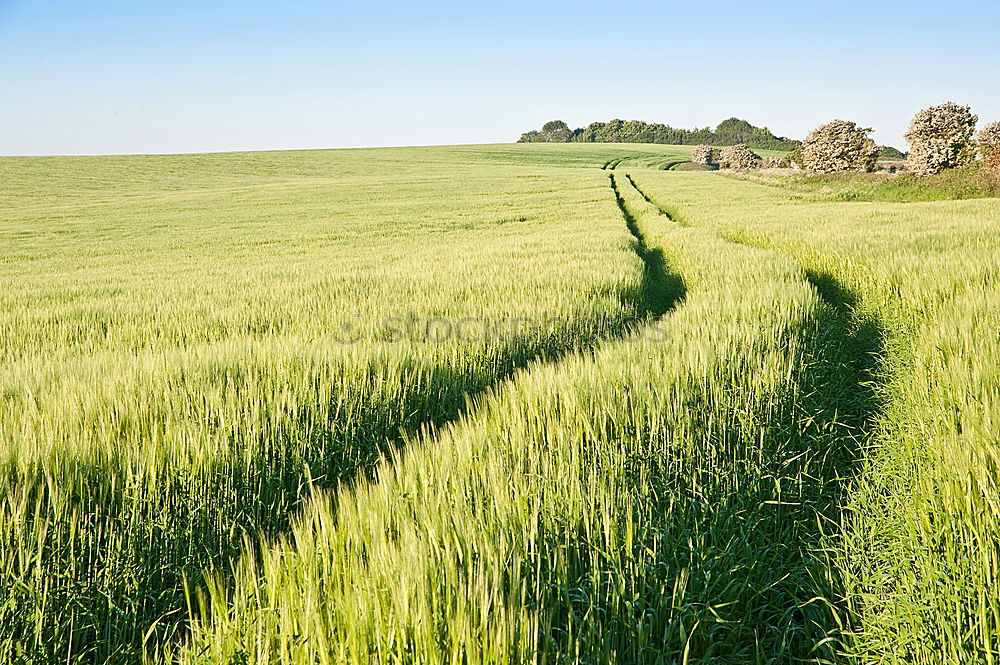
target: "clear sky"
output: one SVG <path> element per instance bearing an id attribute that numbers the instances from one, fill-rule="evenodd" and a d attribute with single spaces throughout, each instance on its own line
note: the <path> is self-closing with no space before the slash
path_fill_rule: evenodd
<path id="1" fill-rule="evenodd" d="M 798 139 L 819 123 L 842 117 L 876 129 L 875 140 L 904 147 L 901 136 L 912 114 L 924 106 L 947 101 L 971 104 L 983 123 L 1000 119 L 1000 0 L 789 2 L 588 2 L 456 2 L 322 2 L 310 0 L 0 0 L 0 154 L 92 154 L 503 142 L 556 117 L 576 126 L 615 117 L 660 122 L 683 128 L 713 125 L 733 115 Z"/>

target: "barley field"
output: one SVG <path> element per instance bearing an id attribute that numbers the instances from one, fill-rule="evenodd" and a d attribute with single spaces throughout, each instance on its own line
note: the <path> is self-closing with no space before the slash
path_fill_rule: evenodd
<path id="1" fill-rule="evenodd" d="M 690 146 L 568 143 L 122 157 L 0 158 L 0 464 L 0 664 L 665 663 L 980 663 L 1000 657 L 1000 198 L 888 203 L 673 167 L 690 159 Z"/>

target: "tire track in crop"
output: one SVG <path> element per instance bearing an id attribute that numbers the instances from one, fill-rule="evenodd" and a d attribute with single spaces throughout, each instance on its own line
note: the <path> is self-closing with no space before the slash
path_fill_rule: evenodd
<path id="1" fill-rule="evenodd" d="M 140 575 L 146 583 L 113 586 L 97 595 L 82 592 L 78 597 L 88 607 L 86 617 L 72 627 L 71 643 L 88 645 L 80 662 L 140 663 L 162 643 L 171 642 L 186 632 L 185 587 L 198 589 L 204 569 L 226 571 L 234 560 L 248 553 L 243 545 L 264 542 L 287 532 L 313 489 L 346 487 L 368 477 L 419 431 L 430 433 L 457 420 L 474 408 L 478 398 L 490 391 L 501 390 L 521 372 L 531 372 L 533 367 L 559 362 L 570 354 L 590 351 L 633 334 L 636 329 L 674 306 L 683 295 L 683 283 L 668 271 L 661 253 L 648 248 L 632 224 L 629 228 L 636 242 L 634 249 L 642 261 L 640 285 L 619 294 L 627 314 L 608 320 L 583 319 L 571 322 L 548 335 L 526 334 L 508 342 L 495 355 L 497 366 L 489 372 L 471 373 L 436 365 L 414 365 L 405 377 L 417 385 L 394 406 L 398 416 L 388 419 L 379 415 L 379 404 L 351 414 L 351 423 L 320 423 L 304 408 L 295 424 L 298 432 L 317 442 L 317 448 L 299 457 L 274 457 L 260 462 L 248 478 L 233 478 L 226 468 L 211 471 L 204 481 L 206 486 L 225 487 L 225 505 L 211 512 L 173 513 L 173 527 L 135 541 L 132 566 L 151 573 Z M 102 505 L 94 516 L 94 524 L 113 524 L 126 505 L 112 502 Z M 57 649 L 61 654 L 82 655 L 74 646 L 60 643 Z M 55 659 L 56 652 L 38 651 L 40 662 Z M 89 578 L 74 583 L 86 588 Z"/>
<path id="2" fill-rule="evenodd" d="M 726 242 L 755 249 L 780 252 L 796 263 L 806 281 L 814 288 L 823 305 L 818 315 L 816 328 L 804 352 L 808 367 L 796 407 L 807 416 L 808 429 L 794 434 L 825 447 L 822 457 L 827 474 L 818 478 L 823 488 L 815 506 L 816 528 L 803 534 L 803 567 L 810 570 L 809 578 L 821 582 L 808 591 L 831 608 L 824 630 L 830 639 L 831 658 L 835 658 L 839 645 L 849 641 L 851 621 L 847 598 L 831 554 L 839 545 L 838 536 L 843 523 L 850 484 L 857 474 L 863 453 L 876 433 L 888 406 L 884 376 L 879 372 L 886 354 L 887 333 L 871 318 L 857 310 L 857 297 L 831 274 L 807 269 L 790 254 L 775 247 L 747 242 L 735 237 L 712 231 Z M 666 219 L 681 226 L 693 226 L 672 208 L 655 200 L 640 188 L 630 174 L 625 174 L 629 184 Z"/>
<path id="3" fill-rule="evenodd" d="M 628 155 L 624 157 L 610 159 L 602 164 L 601 169 L 610 171 L 615 170 L 624 162 L 630 159 L 644 157 L 648 157 L 648 155 L 637 154 L 635 155 Z M 671 170 L 681 164 L 686 163 L 685 160 L 668 160 L 657 163 L 655 168 L 662 170 Z"/>
<path id="4" fill-rule="evenodd" d="M 536 364 L 555 365 L 571 353 L 583 350 L 592 351 L 603 345 L 622 339 L 634 333 L 635 329 L 644 324 L 661 317 L 681 303 L 685 293 L 685 286 L 679 274 L 670 271 L 661 249 L 651 247 L 627 209 L 619 194 L 614 174 L 609 174 L 613 194 L 626 225 L 634 240 L 633 250 L 643 263 L 641 282 L 637 291 L 622 292 L 623 301 L 636 305 L 637 315 L 628 319 L 616 329 L 584 346 L 560 347 L 554 351 L 532 350 L 517 357 L 509 371 L 504 372 L 495 380 L 478 385 L 475 390 L 466 391 L 462 402 L 449 414 L 442 418 L 422 420 L 415 425 L 411 432 L 428 427 L 438 428 L 458 420 L 467 413 L 474 398 L 512 380 L 513 376 L 519 372 L 528 371 Z M 398 436 L 400 443 L 408 437 L 405 433 Z M 626 158 L 612 160 L 616 165 Z"/>
<path id="5" fill-rule="evenodd" d="M 446 367 L 413 368 L 426 384 L 426 391 L 416 391 L 401 404 L 399 410 L 414 417 L 397 424 L 395 432 L 372 416 L 371 423 L 363 419 L 353 424 L 355 430 L 369 434 L 358 434 L 350 447 L 356 456 L 352 469 L 325 472 L 318 460 L 306 473 L 271 479 L 276 493 L 284 496 L 280 512 L 270 523 L 231 531 L 231 542 L 225 544 L 223 534 L 216 534 L 212 539 L 223 544 L 220 554 L 177 571 L 180 579 L 195 580 L 191 586 L 199 587 L 200 572 L 209 567 L 217 572 L 228 570 L 239 556 L 254 556 L 254 548 L 288 532 L 310 495 L 311 488 L 335 491 L 353 486 L 361 479 L 372 479 L 382 465 L 391 463 L 403 446 L 418 435 L 433 442 L 437 437 L 436 432 L 458 421 L 475 408 L 481 396 L 502 391 L 523 373 L 531 373 L 532 368 L 557 364 L 569 355 L 583 351 L 592 352 L 603 345 L 626 338 L 643 325 L 662 316 L 683 299 L 684 286 L 678 275 L 670 272 L 661 251 L 649 248 L 634 222 L 617 200 L 626 224 L 635 241 L 634 250 L 642 261 L 642 278 L 637 290 L 622 292 L 621 300 L 635 307 L 635 315 L 619 321 L 577 323 L 598 327 L 582 345 L 579 341 L 568 343 L 565 334 L 530 341 L 514 340 L 511 353 L 504 355 L 505 365 L 492 377 L 468 377 Z M 155 591 L 174 596 L 172 601 L 137 620 L 155 652 L 157 642 L 173 642 L 186 633 L 186 618 L 179 610 L 184 607 L 183 585 L 166 585 Z M 115 656 L 123 662 L 140 663 L 144 649 L 137 648 L 124 658 L 120 652 Z M 253 509 L 253 496 L 246 496 L 247 510 Z M 176 616 L 177 624 L 162 619 L 166 615 Z"/>
<path id="6" fill-rule="evenodd" d="M 607 162 L 602 168 L 606 170 L 615 170 L 625 162 L 629 160 L 643 157 L 645 155 L 639 154 L 630 154 L 625 156 L 613 159 Z"/>
<path id="7" fill-rule="evenodd" d="M 656 318 L 660 317 L 679 300 L 685 289 L 682 278 L 678 275 L 667 273 L 665 257 L 661 249 L 651 247 L 621 197 L 614 174 L 609 174 L 610 185 L 619 208 L 630 232 L 635 240 L 635 251 L 644 263 L 643 294 L 641 300 L 645 305 L 647 315 Z"/>
<path id="8" fill-rule="evenodd" d="M 390 444 L 397 448 L 417 432 L 442 428 L 461 419 L 472 409 L 478 396 L 498 390 L 521 372 L 530 372 L 533 366 L 557 364 L 568 355 L 582 351 L 593 351 L 602 346 L 625 338 L 632 334 L 641 326 L 661 317 L 680 304 L 685 294 L 685 286 L 679 274 L 670 271 L 662 250 L 650 247 L 620 197 L 613 174 L 609 174 L 616 203 L 634 240 L 633 249 L 642 262 L 642 276 L 638 289 L 621 292 L 622 301 L 635 306 L 636 314 L 622 321 L 602 334 L 596 334 L 585 344 L 565 344 L 560 341 L 550 342 L 544 339 L 509 356 L 509 363 L 492 379 L 472 384 L 450 370 L 435 368 L 425 370 L 436 376 L 432 385 L 466 385 L 459 399 L 443 399 L 440 390 L 414 396 L 414 403 L 406 402 L 402 408 L 409 413 L 425 413 L 436 407 L 440 413 L 433 417 L 418 418 L 400 426 L 394 437 L 381 432 L 381 440 L 391 439 Z M 357 478 L 338 475 L 328 483 L 329 487 L 350 485 Z M 384 451 L 380 451 L 379 462 L 384 462 Z M 616 165 L 628 157 L 610 161 Z M 374 465 L 367 465 L 370 472 Z"/>
<path id="9" fill-rule="evenodd" d="M 782 483 L 794 492 L 796 480 L 813 488 L 833 478 L 827 458 L 839 462 L 843 451 L 831 450 L 837 442 L 833 434 L 841 432 L 839 402 L 819 393 L 838 380 L 839 364 L 843 359 L 834 329 L 821 318 L 830 315 L 829 308 L 819 306 L 800 322 L 807 327 L 784 330 L 776 340 L 802 340 L 805 344 L 795 376 L 802 377 L 765 410 L 746 412 L 747 418 L 726 419 L 730 407 L 740 414 L 738 400 L 731 403 L 724 397 L 715 403 L 710 390 L 704 393 L 706 411 L 719 403 L 721 423 L 708 427 L 726 441 L 730 433 L 737 441 L 746 435 L 749 456 L 757 458 L 756 445 L 768 462 L 747 465 L 756 471 L 732 485 L 734 500 L 700 501 L 698 496 L 658 494 L 668 487 L 675 469 L 670 463 L 658 467 L 659 451 L 654 449 L 647 468 L 651 475 L 637 474 L 634 481 L 650 488 L 650 512 L 638 516 L 635 544 L 637 568 L 602 568 L 605 562 L 615 560 L 599 542 L 586 537 L 584 526 L 573 527 L 577 505 L 570 503 L 569 529 L 558 520 L 542 528 L 531 543 L 541 543 L 552 552 L 567 552 L 567 569 L 559 584 L 531 588 L 530 597 L 551 608 L 543 643 L 554 653 L 571 645 L 574 627 L 588 631 L 582 644 L 601 652 L 639 654 L 654 656 L 663 647 L 678 646 L 677 653 L 694 643 L 691 655 L 729 656 L 734 660 L 753 660 L 752 654 L 773 656 L 801 653 L 820 643 L 809 657 L 824 658 L 837 631 L 815 616 L 823 607 L 824 588 L 817 593 L 809 586 L 816 560 L 810 553 L 819 537 L 813 531 L 814 517 L 824 517 L 827 504 L 836 506 L 836 495 L 826 502 L 810 489 L 806 506 L 791 500 L 782 501 L 780 488 L 775 496 L 773 486 Z M 655 208 L 641 211 L 639 199 L 619 174 L 609 174 L 609 183 L 649 277 L 644 284 L 661 277 L 656 266 L 662 266 L 663 254 L 651 245 Z M 731 607 L 727 604 L 707 605 L 714 598 L 728 598 L 729 589 L 714 588 L 700 596 L 700 583 L 720 579 L 726 587 L 764 582 L 758 588 L 742 594 L 746 607 Z M 696 339 L 728 318 L 726 312 L 714 307 L 699 307 L 692 302 L 696 324 L 683 329 Z M 602 581 L 610 577 L 611 585 L 630 577 L 640 579 L 639 594 L 627 595 L 628 603 L 617 603 L 618 595 L 604 595 Z M 794 283 L 799 275 L 790 261 L 779 271 L 771 272 L 781 284 Z M 753 383 L 742 379 L 737 363 L 734 376 L 720 385 L 719 393 Z M 686 261 L 700 264 L 699 249 L 664 246 L 664 251 L 687 255 Z M 817 303 L 804 282 L 793 287 L 795 302 Z M 684 515 L 713 533 L 714 539 L 686 530 Z M 653 419 L 650 439 L 670 437 L 671 429 L 658 426 L 666 422 Z M 614 386 L 611 400 L 625 399 L 630 387 L 628 381 Z M 708 382 L 730 374 L 700 373 L 696 363 L 691 376 Z M 448 438 L 432 434 L 425 439 L 428 446 L 448 446 Z M 497 387 L 490 400 L 498 396 L 519 398 L 506 384 Z M 532 380 L 543 364 L 528 366 L 517 378 Z M 684 598 L 688 570 L 695 570 L 690 600 Z M 666 407 L 686 412 L 695 404 L 684 401 Z M 720 284 L 699 277 L 706 291 L 719 290 Z M 689 557 L 694 538 L 707 553 Z M 649 355 L 641 351 L 631 359 L 640 364 L 650 363 Z M 694 246 L 717 249 L 724 243 L 717 237 L 708 243 Z M 734 332 L 736 340 L 757 340 L 753 333 Z M 703 233 L 677 233 L 678 244 Z M 725 271 L 727 265 L 716 256 L 714 271 Z M 513 419 L 520 417 L 519 404 L 505 413 Z M 729 348 L 733 360 L 740 359 L 739 345 Z M 764 310 L 771 309 L 771 298 L 760 300 Z M 672 572 L 681 570 L 680 591 Z M 642 632 L 646 625 L 656 625 L 656 632 Z M 602 637 L 610 640 L 607 650 L 601 646 Z M 612 436 L 607 443 L 613 446 L 620 438 Z M 480 528 L 475 521 L 469 521 L 470 529 Z M 694 640 L 699 623 L 705 627 Z M 611 421 L 609 432 L 615 432 L 616 421 Z M 753 331 L 752 321 L 741 329 Z M 643 458 L 635 456 L 630 463 L 639 463 Z M 738 275 L 752 274 L 741 267 Z M 705 229 L 702 237 L 716 235 Z M 663 536 L 671 530 L 678 538 Z M 761 644 L 776 650 L 761 651 Z M 709 572 L 713 580 L 697 574 Z M 716 641 L 724 644 L 721 651 L 716 648 Z M 772 293 L 782 299 L 781 289 Z M 668 235 L 663 242 L 675 243 Z M 587 419 L 589 410 L 579 412 Z M 848 390 L 854 384 L 843 381 Z M 847 408 L 846 419 L 854 414 Z M 747 256 L 746 249 L 735 253 Z"/>
<path id="10" fill-rule="evenodd" d="M 814 287 L 821 298 L 830 305 L 840 310 L 846 315 L 853 315 L 853 310 L 857 303 L 857 297 L 847 289 L 831 274 L 817 271 L 806 268 L 789 253 L 781 252 L 798 264 L 806 280 Z M 653 199 L 639 187 L 631 175 L 626 173 L 625 176 L 628 181 L 642 197 L 646 201 L 657 209 L 669 220 L 681 226 L 689 227 L 692 225 L 673 209 Z M 715 233 L 728 242 L 757 249 L 765 249 L 773 251 L 780 251 L 780 249 L 763 244 L 754 244 L 731 235 Z M 880 337 L 885 333 L 879 332 Z"/>
<path id="11" fill-rule="evenodd" d="M 835 660 L 840 644 L 849 643 L 851 620 L 849 605 L 832 554 L 840 545 L 839 536 L 843 523 L 850 484 L 857 475 L 864 450 L 874 435 L 887 407 L 884 377 L 879 374 L 886 351 L 886 333 L 875 321 L 857 310 L 857 298 L 832 275 L 807 269 L 786 252 L 763 244 L 755 244 L 710 230 L 726 242 L 758 250 L 779 252 L 794 262 L 820 299 L 821 305 L 803 351 L 806 370 L 792 406 L 803 415 L 799 429 L 788 433 L 805 443 L 807 449 L 817 451 L 817 468 L 809 472 L 819 489 L 810 507 L 814 514 L 811 527 L 804 527 L 789 546 L 800 550 L 800 565 L 811 585 L 803 590 L 809 599 L 788 610 L 804 614 L 806 606 L 817 601 L 830 609 L 820 621 L 813 615 L 809 623 L 824 634 L 822 651 Z M 666 219 L 680 226 L 693 226 L 672 208 L 655 200 L 640 188 L 630 174 L 625 174 L 626 179 L 639 195 Z"/>
<path id="12" fill-rule="evenodd" d="M 652 199 L 639 187 L 630 174 L 626 173 L 625 177 L 631 185 L 640 195 L 645 201 L 655 208 L 670 221 L 684 227 L 691 226 L 672 209 L 658 203 Z M 733 240 L 726 238 L 724 239 L 729 242 L 734 242 Z M 746 244 L 738 242 L 734 244 Z"/>
<path id="13" fill-rule="evenodd" d="M 840 328 L 870 328 L 861 335 L 867 340 L 863 346 L 869 349 L 863 362 L 864 374 L 869 376 L 862 382 L 858 381 L 859 387 L 867 390 L 874 378 L 879 360 L 882 356 L 885 342 L 885 332 L 874 324 L 862 318 L 856 311 L 857 297 L 831 274 L 808 269 L 792 255 L 777 248 L 762 244 L 754 244 L 730 235 L 715 233 L 728 242 L 752 248 L 779 251 L 797 264 L 806 279 L 824 302 L 836 311 L 840 320 Z M 645 201 L 654 207 L 667 219 L 681 226 L 688 227 L 693 226 L 673 209 L 655 200 L 641 189 L 630 174 L 625 174 L 626 179 Z"/>
<path id="14" fill-rule="evenodd" d="M 558 529 L 563 520 L 560 519 L 553 523 L 545 523 L 539 528 L 537 524 L 530 529 L 537 529 L 537 540 L 533 535 L 531 543 L 541 543 L 544 550 L 553 554 L 562 551 L 565 545 L 573 552 L 567 560 L 569 570 L 565 577 L 565 585 L 543 585 L 536 588 L 529 586 L 530 605 L 533 609 L 536 601 L 552 608 L 551 620 L 553 621 L 551 634 L 543 638 L 548 642 L 550 648 L 555 647 L 557 653 L 562 640 L 572 634 L 570 629 L 573 614 L 591 595 L 588 590 L 596 571 L 601 570 L 599 563 L 603 560 L 595 547 L 595 542 L 584 536 L 582 527 L 570 527 L 568 531 Z M 629 185 L 620 180 L 620 175 L 611 173 L 609 177 L 609 184 L 627 227 L 632 235 L 636 252 L 644 264 L 643 280 L 645 295 L 649 295 L 649 290 L 657 283 L 668 278 L 664 258 L 664 251 L 675 251 L 664 244 L 663 249 L 651 247 L 652 228 L 646 225 L 649 218 L 656 218 L 652 215 L 633 215 L 634 210 L 630 210 L 630 206 L 636 203 L 631 191 L 626 189 Z M 649 519 L 640 533 L 650 538 L 636 543 L 637 551 L 650 551 L 649 544 L 656 552 L 656 544 L 662 542 L 660 533 L 670 528 L 671 515 L 671 506 L 666 503 L 660 503 L 659 492 L 668 488 L 672 472 L 669 464 L 661 468 L 658 463 L 662 457 L 657 450 L 650 448 L 651 455 L 648 460 L 650 466 L 645 466 L 641 454 L 632 456 L 624 468 L 628 471 L 624 480 L 626 484 L 632 480 L 645 486 L 650 477 L 646 476 L 647 471 L 652 474 L 663 470 L 664 477 L 652 477 L 653 483 L 648 485 L 650 494 L 645 491 L 639 493 L 649 498 L 648 506 L 652 508 Z M 620 425 L 617 417 L 603 423 L 591 413 L 593 408 L 601 409 L 600 402 L 592 403 L 586 400 L 576 403 L 571 400 L 568 404 L 583 407 L 576 411 L 576 416 L 583 420 L 595 423 L 595 432 L 578 435 L 588 441 L 583 450 L 589 450 L 588 446 L 592 444 L 605 445 L 615 449 L 633 428 L 642 428 L 645 416 L 634 422 L 629 420 L 629 415 L 622 416 L 621 432 L 616 429 Z M 548 384 L 544 378 L 550 370 L 562 371 L 564 367 L 569 380 L 587 385 L 589 377 L 586 372 L 580 372 L 580 365 L 564 359 L 553 366 L 549 364 L 533 364 L 518 375 L 517 380 L 531 382 L 538 376 L 543 390 L 534 395 L 540 405 L 550 405 L 556 415 L 565 406 L 558 398 L 559 392 L 550 392 L 544 389 Z M 504 429 L 518 430 L 517 426 L 511 427 L 510 421 L 516 420 L 526 413 L 535 422 L 545 423 L 547 419 L 541 418 L 536 420 L 532 409 L 522 407 L 534 404 L 530 399 L 526 402 L 512 382 L 499 386 L 485 399 L 479 405 L 486 414 L 492 413 L 490 403 L 495 400 L 502 403 L 506 400 L 513 400 L 513 407 L 494 411 L 503 417 L 499 422 L 501 435 Z M 669 600 L 669 593 L 663 593 L 664 587 L 657 578 L 666 571 L 674 569 L 671 565 L 675 553 L 684 558 L 686 549 L 682 547 L 663 558 L 657 560 L 653 566 L 639 570 L 640 574 L 649 578 L 651 592 L 647 597 L 638 599 L 637 611 L 642 613 L 644 617 L 651 617 L 644 610 L 658 608 L 664 611 Z M 623 606 L 601 605 L 599 598 L 592 607 L 594 613 L 585 612 L 589 622 L 606 625 L 613 634 L 627 637 L 631 628 L 633 619 L 631 605 Z M 614 353 L 622 353 L 627 360 L 625 366 L 635 364 L 641 372 L 652 371 L 655 377 L 659 375 L 660 368 L 670 370 L 670 364 L 661 367 L 656 364 L 656 354 L 649 353 L 650 349 L 632 346 L 624 342 L 620 344 L 607 344 L 607 348 L 613 355 L 594 359 L 593 367 L 597 370 L 603 366 L 603 361 L 614 357 Z M 624 407 L 628 404 L 630 391 L 629 372 L 618 373 L 613 371 L 613 375 L 619 377 L 608 384 L 609 392 L 600 394 L 607 398 L 609 413 L 617 413 L 616 405 Z M 712 317 L 720 315 L 709 308 L 695 306 L 699 314 L 693 315 L 704 324 L 699 327 L 680 328 L 696 338 L 707 328 L 711 328 L 715 323 Z M 685 364 L 678 367 L 680 373 L 676 377 L 690 377 L 697 383 L 699 378 L 708 381 L 714 377 L 711 373 L 702 373 L 700 363 Z M 423 437 L 421 447 L 426 446 L 432 450 L 441 449 L 446 450 L 450 442 L 448 432 L 438 435 L 432 432 L 429 436 Z M 659 429 L 656 425 L 668 422 L 651 414 L 651 426 L 655 432 L 648 441 L 661 436 L 665 439 L 670 438 L 670 429 Z M 581 507 L 574 502 L 566 506 L 568 510 L 564 516 L 571 524 L 583 516 L 578 511 Z M 651 409 L 654 414 L 658 408 L 669 409 L 676 408 L 678 412 L 683 413 L 687 410 L 687 404 L 673 403 L 669 401 L 665 404 L 654 405 Z M 475 505 L 489 504 L 489 495 L 481 496 L 476 492 L 465 494 L 465 490 L 459 490 L 462 496 L 476 496 Z M 674 300 L 665 307 L 662 303 L 658 305 L 650 303 L 648 307 L 650 315 L 657 312 L 665 313 Z M 448 483 L 428 483 L 432 490 L 446 492 L 448 487 L 456 487 Z M 620 578 L 628 577 L 632 571 L 624 568 L 616 571 L 604 571 Z M 479 437 L 478 425 L 475 415 L 470 418 L 472 437 Z M 531 483 L 524 483 L 522 488 L 542 492 L 545 486 Z M 537 466 L 532 464 L 524 468 L 528 477 L 535 477 Z M 537 443 L 545 449 L 545 432 L 543 423 Z M 476 520 L 465 522 L 473 532 L 480 527 Z M 435 546 L 440 534 L 436 532 L 430 535 L 431 547 Z M 685 386 L 684 379 L 679 379 L 676 384 L 667 382 L 667 385 Z M 440 465 L 436 462 L 428 468 L 448 468 L 447 464 Z M 374 532 L 376 539 L 381 538 L 381 528 L 377 527 Z M 646 646 L 647 651 L 657 646 L 655 640 L 660 638 L 658 630 L 652 647 Z M 682 291 L 679 280 L 675 284 L 678 297 Z M 471 476 L 475 477 L 477 473 L 476 467 L 469 467 Z M 391 538 L 388 547 L 390 554 L 395 553 Z M 712 403 L 706 391 L 706 409 Z M 331 529 L 327 533 L 336 527 L 336 518 L 334 513 Z M 759 484 L 769 485 L 768 478 L 763 478 Z M 443 634 L 447 634 L 447 624 L 440 628 Z M 526 442 L 518 442 L 517 449 L 522 449 L 522 444 L 531 445 Z M 539 563 L 547 560 L 547 554 L 542 554 Z M 798 292 L 802 295 L 808 295 L 806 289 L 802 288 Z M 696 399 L 701 393 L 696 390 L 691 393 Z M 441 642 L 443 649 L 447 650 L 447 640 Z M 602 439 L 603 433 L 608 433 L 610 438 L 606 440 Z M 650 232 L 649 239 L 643 234 L 644 229 Z M 665 238 L 665 243 L 673 244 L 673 239 Z M 585 464 L 579 471 L 585 472 L 589 466 Z M 510 487 L 519 488 L 522 487 L 512 482 Z M 600 652 L 600 646 L 593 640 L 596 649 Z M 515 473 L 520 471 L 520 466 L 514 466 Z M 711 242 L 711 246 L 716 247 L 721 243 Z M 685 623 L 686 617 L 675 623 Z M 459 577 L 458 582 L 464 585 L 464 580 Z M 683 248 L 678 248 L 679 254 L 684 253 Z M 500 597 L 504 598 L 508 596 L 505 591 Z M 628 197 L 628 201 L 622 198 L 623 193 Z M 510 519 L 515 519 L 517 515 L 511 514 Z M 673 617 L 674 608 L 668 612 Z M 582 362 L 587 363 L 590 359 L 584 358 Z M 386 562 L 395 558 L 385 557 Z M 519 496 L 525 496 L 520 492 L 514 492 Z M 500 558 L 509 561 L 507 555 Z M 359 505 L 366 505 L 363 499 Z M 695 622 L 687 623 L 688 628 Z M 577 435 L 571 435 L 566 438 L 572 438 Z M 519 527 L 513 531 L 522 531 Z M 561 538 L 568 535 L 568 540 Z M 504 492 L 510 490 L 505 486 Z M 654 386 L 655 382 L 646 385 Z M 602 385 L 599 380 L 596 385 Z M 661 619 L 666 615 L 661 613 Z"/>
<path id="15" fill-rule="evenodd" d="M 676 167 L 681 164 L 687 163 L 688 160 L 676 160 L 672 161 L 668 161 L 661 164 L 658 169 L 667 171 L 672 170 Z"/>

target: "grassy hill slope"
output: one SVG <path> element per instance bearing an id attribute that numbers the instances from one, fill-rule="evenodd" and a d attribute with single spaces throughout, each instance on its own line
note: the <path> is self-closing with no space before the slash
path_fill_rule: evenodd
<path id="1" fill-rule="evenodd" d="M 972 662 L 1000 655 L 997 552 L 1000 536 L 996 465 L 1000 310 L 1000 209 L 996 199 L 907 203 L 832 201 L 829 192 L 780 188 L 711 173 L 664 171 L 691 156 L 688 146 L 573 143 L 81 158 L 0 158 L 0 278 L 0 463 L 0 663 L 93 663 L 650 662 Z"/>

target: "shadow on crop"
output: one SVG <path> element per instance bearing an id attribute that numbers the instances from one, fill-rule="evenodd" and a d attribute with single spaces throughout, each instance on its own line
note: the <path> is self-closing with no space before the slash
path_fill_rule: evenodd
<path id="1" fill-rule="evenodd" d="M 247 536 L 262 543 L 289 530 L 295 516 L 315 488 L 340 488 L 370 477 L 416 432 L 436 429 L 462 416 L 478 396 L 536 362 L 557 362 L 570 353 L 587 350 L 632 333 L 652 318 L 662 316 L 683 296 L 683 284 L 667 267 L 661 251 L 650 249 L 626 213 L 643 266 L 641 285 L 620 293 L 623 309 L 621 315 L 566 321 L 540 335 L 537 330 L 490 348 L 491 362 L 464 364 L 461 368 L 415 363 L 402 369 L 397 380 L 410 388 L 389 405 L 377 399 L 355 401 L 359 406 L 348 414 L 337 410 L 337 395 L 329 395 L 330 403 L 296 408 L 284 435 L 266 440 L 243 442 L 237 459 L 218 462 L 194 475 L 180 469 L 134 492 L 123 489 L 113 477 L 99 477 L 73 500 L 77 521 L 50 524 L 37 551 L 43 591 L 27 587 L 5 599 L 15 605 L 12 616 L 24 618 L 7 628 L 11 642 L 24 645 L 26 662 L 139 663 L 184 634 L 188 619 L 185 590 L 202 586 L 204 570 L 225 571 L 243 552 Z M 226 372 L 241 373 L 243 367 L 214 368 L 210 380 L 224 386 L 241 385 Z M 50 498 L 42 489 L 35 501 L 41 515 L 47 514 Z M 52 617 L 44 626 L 35 622 L 37 616 Z"/>
<path id="2" fill-rule="evenodd" d="M 554 663 L 571 660 L 596 663 L 731 662 L 762 663 L 836 661 L 851 620 L 844 606 L 842 586 L 827 555 L 840 527 L 847 486 L 857 472 L 862 450 L 885 409 L 877 372 L 885 347 L 884 332 L 873 320 L 859 313 L 854 295 L 829 274 L 810 273 L 806 276 L 821 296 L 817 309 L 800 333 L 803 341 L 790 384 L 746 414 L 739 410 L 747 382 L 734 370 L 728 386 L 707 389 L 696 377 L 685 386 L 684 411 L 690 425 L 684 432 L 711 455 L 696 462 L 676 448 L 676 432 L 647 425 L 656 418 L 616 424 L 620 431 L 604 433 L 603 446 L 618 440 L 643 440 L 648 446 L 630 461 L 628 478 L 617 479 L 621 494 L 637 498 L 610 519 L 615 527 L 631 524 L 622 540 L 609 542 L 599 524 L 541 524 L 537 536 L 539 559 L 531 577 L 552 582 L 527 590 L 542 629 L 534 648 Z M 580 468 L 589 477 L 594 468 Z"/>
<path id="3" fill-rule="evenodd" d="M 649 318 L 659 318 L 678 303 L 685 293 L 685 285 L 679 274 L 671 272 L 667 269 L 666 260 L 662 250 L 650 246 L 638 225 L 622 199 L 614 173 L 609 175 L 610 183 L 615 199 L 628 228 L 634 239 L 634 248 L 636 253 L 644 263 L 643 278 L 638 293 L 630 294 L 630 298 L 640 304 L 640 311 L 643 316 Z"/>
<path id="4" fill-rule="evenodd" d="M 553 524 L 539 532 L 540 551 L 560 552 L 563 583 L 534 590 L 543 631 L 536 648 L 556 662 L 571 655 L 589 663 L 732 662 L 758 663 L 835 661 L 848 619 L 842 601 L 842 590 L 824 549 L 839 528 L 846 484 L 855 474 L 859 451 L 884 408 L 872 379 L 875 364 L 882 351 L 880 331 L 868 321 L 854 317 L 848 305 L 822 305 L 801 357 L 802 372 L 794 389 L 785 391 L 767 411 L 728 421 L 710 395 L 692 387 L 685 405 L 696 436 L 740 450 L 740 456 L 714 460 L 712 469 L 693 468 L 670 449 L 671 431 L 642 432 L 650 444 L 643 459 L 632 460 L 643 485 L 623 485 L 621 492 L 639 497 L 631 514 L 617 515 L 617 524 L 632 522 L 633 540 L 618 550 L 601 538 L 601 530 L 582 524 L 570 529 Z M 642 423 L 622 423 L 623 427 L 642 427 Z M 739 380 L 730 387 L 738 394 Z"/>

